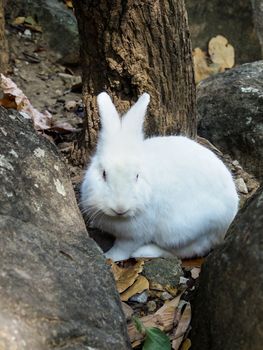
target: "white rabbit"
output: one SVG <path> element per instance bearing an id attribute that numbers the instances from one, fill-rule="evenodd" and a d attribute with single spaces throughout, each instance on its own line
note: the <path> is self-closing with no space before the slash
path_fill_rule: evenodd
<path id="1" fill-rule="evenodd" d="M 183 258 L 187 258 L 204 255 L 217 244 L 223 241 L 226 232 L 237 212 L 238 206 L 238 197 L 233 180 L 230 173 L 221 160 L 212 152 L 194 141 L 182 136 L 156 137 L 144 139 L 143 128 L 144 118 L 150 98 L 145 92 L 121 119 L 107 92 L 102 92 L 97 98 L 102 128 L 99 135 L 97 149 L 86 172 L 81 188 L 81 199 L 83 211 L 88 213 L 94 226 L 112 234 L 116 237 L 114 245 L 105 255 L 115 261 L 122 260 L 132 257 L 162 257 L 174 255 Z"/>

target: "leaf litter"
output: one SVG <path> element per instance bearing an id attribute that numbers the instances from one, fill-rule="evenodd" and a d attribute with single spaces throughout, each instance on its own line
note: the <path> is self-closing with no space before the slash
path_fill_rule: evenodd
<path id="1" fill-rule="evenodd" d="M 77 130 L 67 122 L 60 122 L 62 121 L 53 122 L 51 113 L 46 110 L 44 112 L 40 112 L 35 108 L 33 106 L 27 97 L 19 87 L 9 78 L 2 74 L 0 76 L 0 90 L 3 92 L 3 96 L 0 100 L 0 105 L 6 108 L 10 108 L 15 109 L 26 119 L 31 119 L 33 123 L 35 130 L 39 132 L 50 131 L 69 132 L 73 132 Z"/>
<path id="2" fill-rule="evenodd" d="M 169 285 L 163 286 L 157 283 L 149 283 L 146 277 L 142 276 L 145 261 L 148 261 L 152 259 L 132 259 L 118 263 L 108 260 L 115 279 L 118 292 L 122 301 L 122 305 L 127 321 L 128 332 L 133 349 L 152 350 L 166 350 L 170 349 L 175 350 L 187 350 L 191 347 L 191 342 L 188 335 L 190 329 L 191 315 L 191 307 L 190 303 L 191 295 L 198 281 L 200 271 L 204 258 L 184 260 L 182 263 L 184 270 L 185 276 L 178 288 L 172 287 L 170 289 L 173 293 L 170 300 L 163 301 L 160 297 L 160 293 L 165 292 L 169 289 Z M 147 292 L 151 302 L 155 302 L 158 307 L 155 312 L 147 311 L 145 305 L 132 302 L 134 296 L 143 292 Z"/>

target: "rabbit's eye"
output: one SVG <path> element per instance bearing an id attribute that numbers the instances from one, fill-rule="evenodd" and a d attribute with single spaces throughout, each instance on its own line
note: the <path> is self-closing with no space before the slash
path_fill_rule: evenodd
<path id="1" fill-rule="evenodd" d="M 139 174 L 137 174 L 136 177 L 136 182 L 138 180 Z"/>
<path id="2" fill-rule="evenodd" d="M 107 178 L 106 174 L 106 171 L 104 169 L 102 175 L 104 180 L 105 182 Z"/>

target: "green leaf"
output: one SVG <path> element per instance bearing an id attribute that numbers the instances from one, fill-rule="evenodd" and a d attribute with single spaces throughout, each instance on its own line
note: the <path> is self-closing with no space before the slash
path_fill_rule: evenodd
<path id="1" fill-rule="evenodd" d="M 171 350 L 171 343 L 169 338 L 164 332 L 157 328 L 153 327 L 149 328 L 146 328 L 146 336 L 142 350 Z"/>
<path id="2" fill-rule="evenodd" d="M 145 328 L 143 324 L 138 317 L 134 316 L 133 319 L 133 321 L 138 332 L 139 332 L 143 334 L 145 333 Z"/>

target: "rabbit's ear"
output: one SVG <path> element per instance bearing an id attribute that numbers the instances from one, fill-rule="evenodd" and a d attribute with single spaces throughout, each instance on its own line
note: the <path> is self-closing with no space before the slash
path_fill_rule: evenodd
<path id="1" fill-rule="evenodd" d="M 140 137 L 141 135 L 143 138 L 143 131 L 142 133 L 144 119 L 147 109 L 147 107 L 150 101 L 150 95 L 147 93 L 143 93 L 138 100 L 123 117 L 122 120 L 122 129 L 130 135 L 136 135 Z"/>
<path id="2" fill-rule="evenodd" d="M 107 133 L 111 134 L 119 131 L 120 127 L 120 118 L 118 113 L 110 97 L 106 92 L 101 92 L 97 97 L 97 101 L 99 112 L 102 128 L 102 133 Z"/>

